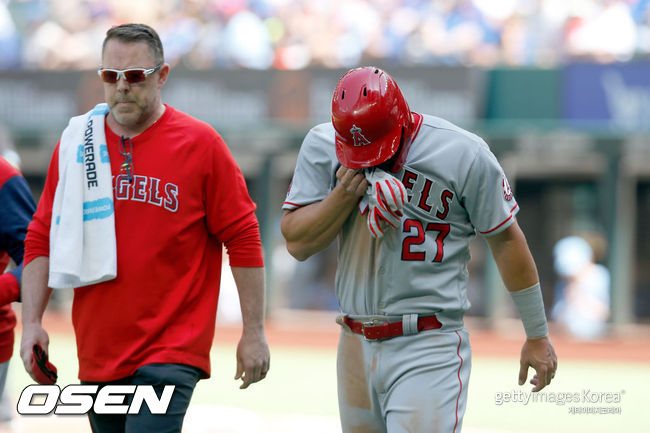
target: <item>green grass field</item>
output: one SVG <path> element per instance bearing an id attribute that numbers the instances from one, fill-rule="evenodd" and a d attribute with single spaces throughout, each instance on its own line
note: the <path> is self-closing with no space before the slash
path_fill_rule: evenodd
<path id="1" fill-rule="evenodd" d="M 517 382 L 518 360 L 475 356 L 469 388 L 469 400 L 463 430 L 469 433 L 505 433 L 644 432 L 650 417 L 644 402 L 650 380 L 650 365 L 639 363 L 560 361 L 558 373 L 552 385 L 537 396 L 539 401 L 522 402 L 533 386 L 518 387 Z M 264 431 L 338 433 L 335 363 L 334 349 L 303 349 L 284 346 L 272 346 L 271 370 L 266 380 L 245 390 L 239 390 L 239 383 L 233 380 L 235 372 L 235 344 L 220 344 L 214 346 L 212 355 L 213 377 L 200 382 L 196 389 L 184 429 L 188 433 L 227 432 L 231 433 Z M 59 384 L 77 383 L 76 375 L 77 367 L 74 343 L 70 335 L 51 335 L 51 356 L 59 371 Z M 17 416 L 12 431 L 28 433 L 41 431 L 47 418 L 47 431 L 88 431 L 86 419 L 53 417 L 36 419 Z M 16 354 L 12 360 L 8 389 L 16 402 L 20 391 L 30 382 Z M 560 393 L 600 399 L 596 402 L 558 404 L 556 400 Z M 613 414 L 571 414 L 570 407 L 589 407 L 605 411 L 621 411 Z M 497 398 L 507 394 L 520 401 L 497 404 Z M 605 401 L 607 396 L 600 393 L 613 393 L 609 402 Z M 618 394 L 621 402 L 613 402 Z"/>

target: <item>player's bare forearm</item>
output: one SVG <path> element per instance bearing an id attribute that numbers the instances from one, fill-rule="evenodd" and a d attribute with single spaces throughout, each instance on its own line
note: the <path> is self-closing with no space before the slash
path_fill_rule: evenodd
<path id="1" fill-rule="evenodd" d="M 538 272 L 533 258 L 526 241 L 524 234 L 516 221 L 512 225 L 502 232 L 496 235 L 485 238 L 488 244 L 498 268 L 504 284 L 509 291 L 518 291 L 529 287 L 539 282 Z"/>
<path id="2" fill-rule="evenodd" d="M 242 335 L 237 348 L 237 368 L 235 379 L 243 379 L 242 389 L 246 388 L 251 384 L 264 379 L 270 366 L 270 354 L 264 331 L 265 301 L 265 282 L 264 267 L 230 267 L 238 290 L 242 315 L 243 327 Z"/>
<path id="3" fill-rule="evenodd" d="M 300 261 L 304 260 L 328 247 L 340 232 L 343 223 L 356 204 L 338 207 L 330 205 L 326 200 L 314 203 L 292 211 L 286 211 L 282 217 L 281 228 L 289 253 Z"/>
<path id="4" fill-rule="evenodd" d="M 263 267 L 231 267 L 233 277 L 237 287 L 239 296 L 242 315 L 243 327 L 243 332 L 249 334 L 264 335 L 265 295 L 265 276 Z"/>
<path id="5" fill-rule="evenodd" d="M 22 307 L 22 325 L 35 323 L 40 324 L 52 291 L 52 289 L 47 286 L 49 269 L 49 258 L 44 256 L 36 258 L 24 267 L 22 277 L 21 291 Z"/>
<path id="6" fill-rule="evenodd" d="M 506 288 L 511 292 L 516 292 L 533 287 L 540 282 L 534 260 L 528 246 L 523 233 L 516 221 L 509 228 L 494 236 L 486 238 Z M 523 386 L 528 376 L 528 368 L 534 368 L 536 375 L 529 381 L 534 387 L 532 392 L 538 392 L 550 383 L 554 376 L 557 368 L 557 357 L 548 335 L 528 337 L 522 348 L 520 360 L 519 384 Z M 539 307 L 540 323 L 545 326 L 545 319 L 540 294 Z M 526 327 L 525 317 L 521 316 Z"/>
<path id="7" fill-rule="evenodd" d="M 52 291 L 47 285 L 49 269 L 49 258 L 43 256 L 36 258 L 24 267 L 22 277 L 21 291 L 22 305 L 22 324 L 23 328 L 20 353 L 24 365 L 27 372 L 33 377 L 31 370 L 31 362 L 33 346 L 38 343 L 45 351 L 49 353 L 49 338 L 46 331 L 42 328 L 42 318 Z"/>
<path id="8" fill-rule="evenodd" d="M 281 223 L 281 229 L 286 241 L 288 251 L 299 260 L 304 260 L 314 254 L 323 250 L 329 246 L 339 233 L 345 221 L 353 210 L 357 208 L 360 198 L 365 194 L 368 184 L 362 172 L 341 167 L 337 173 L 338 183 L 329 195 L 321 201 L 290 211 L 285 211 Z"/>

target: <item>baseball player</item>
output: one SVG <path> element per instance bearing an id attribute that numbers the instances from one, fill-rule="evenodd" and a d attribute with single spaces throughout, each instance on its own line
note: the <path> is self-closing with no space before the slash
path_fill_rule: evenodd
<path id="1" fill-rule="evenodd" d="M 333 94 L 331 122 L 312 127 L 303 142 L 285 204 L 281 227 L 290 253 L 301 261 L 322 250 L 338 237 L 339 247 L 336 292 L 342 313 L 337 320 L 342 327 L 337 360 L 339 406 L 343 432 L 460 432 L 466 403 L 471 357 L 469 337 L 462 320 L 469 306 L 466 294 L 470 242 L 477 232 L 486 238 L 503 279 L 521 315 L 527 337 L 522 349 L 518 384 L 525 384 L 529 366 L 537 372 L 530 382 L 537 392 L 550 383 L 558 364 L 548 334 L 537 271 L 524 236 L 514 217 L 519 208 L 500 165 L 482 139 L 438 117 L 411 112 L 396 82 L 385 72 L 372 66 L 350 70 L 339 81 Z"/>

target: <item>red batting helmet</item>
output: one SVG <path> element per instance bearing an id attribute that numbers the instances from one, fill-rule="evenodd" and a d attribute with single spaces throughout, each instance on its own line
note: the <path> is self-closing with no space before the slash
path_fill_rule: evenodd
<path id="1" fill-rule="evenodd" d="M 376 166 L 389 160 L 399 149 L 402 136 L 404 140 L 401 152 L 392 171 L 397 172 L 403 164 L 411 139 L 412 121 L 409 107 L 394 79 L 386 72 L 375 67 L 363 67 L 348 71 L 339 81 L 335 89 L 332 102 L 332 123 L 335 129 L 336 154 L 340 163 L 349 168 L 355 169 Z"/>

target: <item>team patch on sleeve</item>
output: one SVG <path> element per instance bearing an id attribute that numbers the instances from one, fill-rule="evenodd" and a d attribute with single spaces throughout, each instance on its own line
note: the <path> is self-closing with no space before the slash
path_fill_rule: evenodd
<path id="1" fill-rule="evenodd" d="M 506 201 L 510 201 L 513 199 L 513 195 L 511 187 L 505 175 L 503 175 L 502 180 L 503 194 L 504 192 L 504 198 Z"/>

